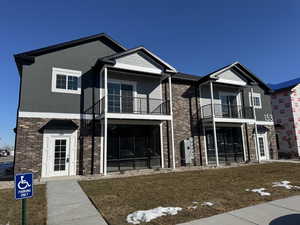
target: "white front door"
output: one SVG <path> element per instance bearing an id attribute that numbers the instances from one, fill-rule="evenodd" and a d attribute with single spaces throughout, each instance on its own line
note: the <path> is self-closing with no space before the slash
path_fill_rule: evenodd
<path id="1" fill-rule="evenodd" d="M 70 163 L 70 139 L 71 138 L 62 136 L 63 137 L 54 137 L 50 139 L 51 144 L 50 151 L 50 155 L 49 159 L 51 175 L 54 176 L 67 176 L 69 175 Z"/>
<path id="2" fill-rule="evenodd" d="M 260 134 L 256 135 L 258 136 L 258 144 L 259 154 L 260 160 L 266 160 L 268 159 L 268 155 L 269 153 L 268 148 L 267 133 L 263 133 L 265 134 Z"/>
<path id="3" fill-rule="evenodd" d="M 77 150 L 76 152 L 77 146 L 77 131 L 71 133 L 67 132 L 68 133 L 60 133 L 50 132 L 44 133 L 43 144 L 43 152 L 42 173 L 42 177 L 63 176 L 67 176 L 76 175 L 76 158 Z"/>

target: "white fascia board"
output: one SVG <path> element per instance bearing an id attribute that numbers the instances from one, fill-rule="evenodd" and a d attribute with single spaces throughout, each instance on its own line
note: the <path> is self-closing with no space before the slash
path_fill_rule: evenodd
<path id="1" fill-rule="evenodd" d="M 218 83 L 222 83 L 234 85 L 241 86 L 245 86 L 248 84 L 245 82 L 241 81 L 237 81 L 226 79 L 220 78 L 215 81 Z"/>
<path id="2" fill-rule="evenodd" d="M 254 123 L 254 120 L 252 119 L 242 119 L 226 118 L 215 118 L 215 122 L 222 122 L 237 123 Z"/>
<path id="3" fill-rule="evenodd" d="M 274 127 L 274 122 L 272 121 L 256 121 L 256 124 L 259 125 L 273 125 Z"/>
<path id="4" fill-rule="evenodd" d="M 112 67 L 116 68 L 129 70 L 143 72 L 157 74 L 161 75 L 162 74 L 162 70 L 158 69 L 156 69 L 144 67 L 133 65 L 121 63 L 116 62 L 116 64 Z"/>
<path id="5" fill-rule="evenodd" d="M 18 117 L 23 118 L 43 118 L 60 119 L 92 119 L 93 117 L 93 116 L 89 114 L 85 114 L 63 113 L 43 112 L 33 112 L 19 111 L 18 116 Z"/>
<path id="6" fill-rule="evenodd" d="M 214 73 L 209 76 L 212 77 L 213 77 L 218 75 L 222 73 L 231 68 L 237 64 L 239 63 L 237 62 L 234 63 L 226 67 L 219 71 L 217 71 Z"/>
<path id="7" fill-rule="evenodd" d="M 172 118 L 172 116 L 170 115 L 152 115 L 134 114 L 116 113 L 107 113 L 107 118 L 112 119 L 133 119 L 140 120 L 138 119 L 145 120 L 171 120 Z"/>
<path id="8" fill-rule="evenodd" d="M 168 67 L 174 72 L 177 72 L 177 70 L 173 67 L 157 56 L 155 54 L 144 48 L 145 51 L 153 57 L 155 58 L 163 64 Z"/>

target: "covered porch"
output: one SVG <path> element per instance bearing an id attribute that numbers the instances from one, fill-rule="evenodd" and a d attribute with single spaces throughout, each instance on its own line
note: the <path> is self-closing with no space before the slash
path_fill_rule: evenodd
<path id="1" fill-rule="evenodd" d="M 163 158 L 163 153 L 161 135 L 160 123 L 138 124 L 119 124 L 113 121 L 108 124 L 108 130 L 107 157 L 107 172 L 115 172 L 131 170 L 162 168 L 163 164 L 162 160 Z"/>
<path id="2" fill-rule="evenodd" d="M 206 161 L 207 165 L 225 165 L 233 163 L 240 163 L 246 161 L 246 144 L 245 142 L 246 138 L 243 129 L 243 124 L 236 124 L 216 123 L 216 129 L 215 127 L 217 144 L 215 149 L 214 138 L 214 133 L 212 124 L 207 124 L 204 128 L 206 146 L 205 144 L 206 156 Z"/>

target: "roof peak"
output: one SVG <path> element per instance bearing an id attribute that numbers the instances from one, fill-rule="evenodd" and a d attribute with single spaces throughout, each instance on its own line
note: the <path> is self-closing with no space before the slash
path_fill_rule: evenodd
<path id="1" fill-rule="evenodd" d="M 97 33 L 99 34 L 92 35 L 69 41 L 63 42 L 45 47 L 20 53 L 14 55 L 15 57 L 28 56 L 37 56 L 51 52 L 67 48 L 76 46 L 85 43 L 91 42 L 96 40 L 100 40 L 101 38 L 105 41 L 107 41 L 114 45 L 114 48 L 119 52 L 125 51 L 128 49 L 124 47 L 121 44 L 114 40 L 108 35 L 105 33 Z"/>

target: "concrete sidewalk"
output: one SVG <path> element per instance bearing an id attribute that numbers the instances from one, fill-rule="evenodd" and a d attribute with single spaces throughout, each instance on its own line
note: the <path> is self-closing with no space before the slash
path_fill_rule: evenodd
<path id="1" fill-rule="evenodd" d="M 60 181 L 49 181 L 46 183 L 47 187 L 47 200 L 48 212 L 47 225 L 108 225 L 93 205 L 88 198 L 79 185 L 76 180 L 62 180 Z"/>
<path id="2" fill-rule="evenodd" d="M 202 219 L 196 220 L 189 222 L 181 224 L 182 225 L 251 225 L 255 224 L 260 225 L 300 225 L 300 196 L 295 196 L 287 198 L 257 205 L 236 210 L 226 213 Z"/>

